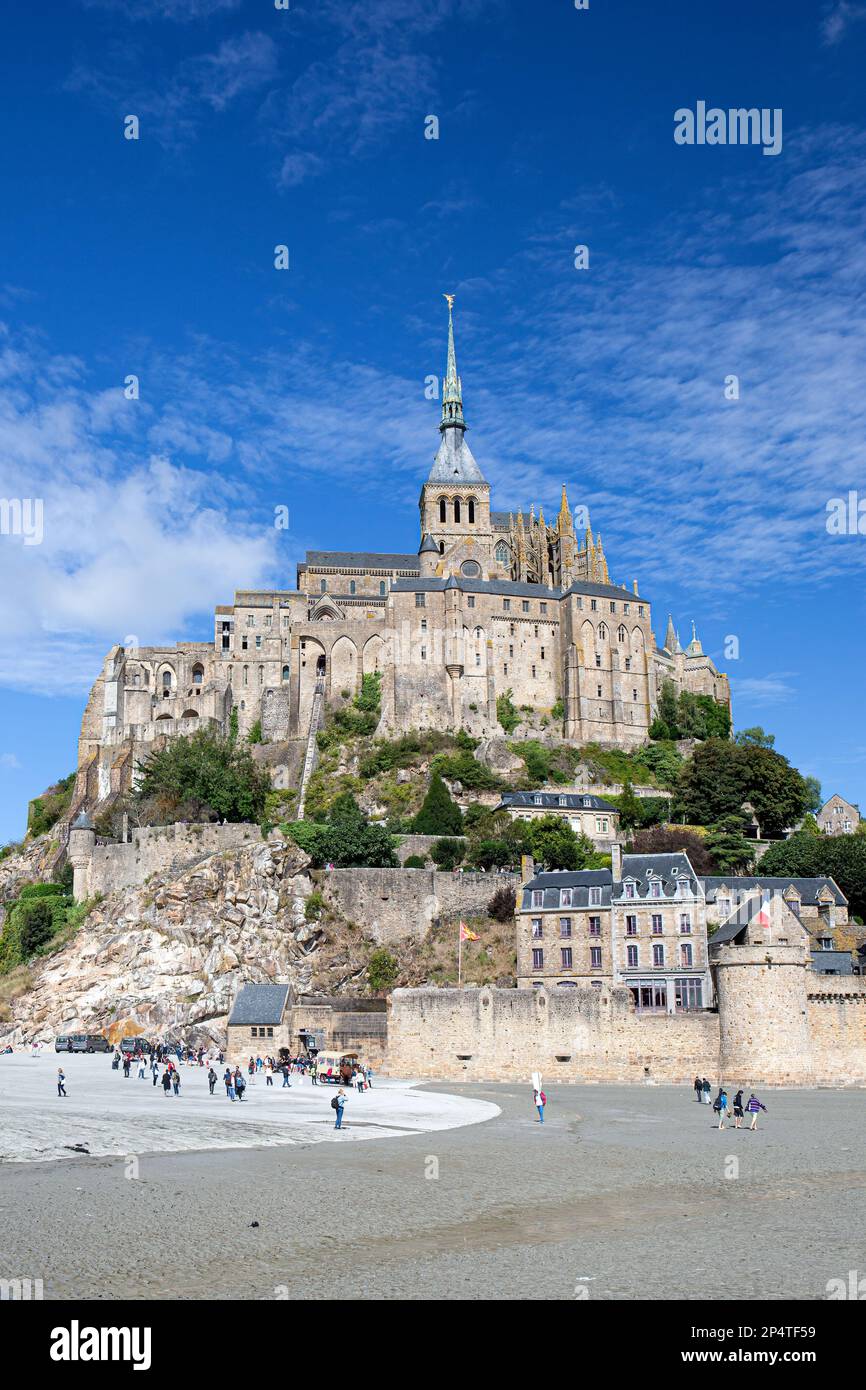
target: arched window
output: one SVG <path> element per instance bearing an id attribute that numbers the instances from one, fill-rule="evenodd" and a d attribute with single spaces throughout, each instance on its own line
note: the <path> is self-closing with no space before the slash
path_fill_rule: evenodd
<path id="1" fill-rule="evenodd" d="M 169 698 L 172 692 L 172 672 L 167 669 L 162 671 L 162 690 L 163 698 Z"/>
<path id="2" fill-rule="evenodd" d="M 439 502 L 439 519 L 441 523 L 447 522 L 447 501 L 445 497 L 440 497 Z"/>
<path id="3" fill-rule="evenodd" d="M 453 515 L 455 524 L 461 522 L 461 506 L 459 498 L 455 497 L 453 501 Z"/>
<path id="4" fill-rule="evenodd" d="M 263 685 L 264 673 L 264 668 L 260 665 L 258 668 L 258 683 L 260 687 Z"/>
<path id="5" fill-rule="evenodd" d="M 242 684 L 245 688 L 248 684 L 248 667 L 245 665 L 242 670 Z"/>
<path id="6" fill-rule="evenodd" d="M 598 636 L 601 641 L 606 641 L 607 639 L 608 633 L 606 625 L 603 622 L 599 624 L 598 631 Z"/>
<path id="7" fill-rule="evenodd" d="M 386 583 L 383 579 L 379 584 L 379 592 L 380 596 L 384 596 L 386 593 Z"/>
<path id="8" fill-rule="evenodd" d="M 356 581 L 351 579 L 349 587 L 351 595 L 355 595 L 356 591 Z"/>
<path id="9" fill-rule="evenodd" d="M 320 582 L 320 592 L 325 593 L 327 590 L 327 580 L 323 578 Z"/>
<path id="10" fill-rule="evenodd" d="M 203 681 L 204 669 L 201 664 L 197 664 L 193 667 L 192 676 L 193 684 L 197 686 L 201 685 Z"/>
<path id="11" fill-rule="evenodd" d="M 439 545 L 439 550 L 440 554 L 444 554 L 444 541 L 440 540 Z"/>
<path id="12" fill-rule="evenodd" d="M 282 681 L 287 682 L 290 678 L 290 669 L 288 665 L 283 665 L 282 670 Z"/>
<path id="13" fill-rule="evenodd" d="M 626 643 L 627 635 L 624 625 L 620 625 L 617 632 L 617 639 L 620 644 Z"/>
<path id="14" fill-rule="evenodd" d="M 500 542 L 496 547 L 495 552 L 495 557 L 498 563 L 505 565 L 509 563 L 509 551 L 507 546 L 504 542 Z"/>
<path id="15" fill-rule="evenodd" d="M 475 524 L 475 499 L 470 498 L 467 505 L 468 513 L 468 520 L 469 524 Z"/>

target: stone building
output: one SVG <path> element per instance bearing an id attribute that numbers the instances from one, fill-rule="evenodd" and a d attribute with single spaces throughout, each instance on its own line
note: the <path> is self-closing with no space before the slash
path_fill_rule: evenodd
<path id="1" fill-rule="evenodd" d="M 553 815 L 562 818 L 576 834 L 581 834 L 590 839 L 598 850 L 606 851 L 617 838 L 619 826 L 619 810 L 613 803 L 591 793 L 533 791 L 529 792 L 504 792 L 495 810 L 508 812 L 512 820 L 530 820 Z"/>
<path id="2" fill-rule="evenodd" d="M 381 1066 L 387 1035 L 387 1003 L 381 999 L 295 995 L 288 984 L 244 984 L 237 993 L 227 1024 L 227 1054 L 230 1061 L 238 1062 L 257 1055 L 278 1057 L 282 1048 L 293 1056 L 322 1051 L 357 1052 L 365 1063 Z"/>
<path id="3" fill-rule="evenodd" d="M 564 486 L 554 522 L 546 523 L 542 508 L 504 512 L 491 508 L 491 487 L 469 447 L 450 306 L 439 447 L 420 492 L 420 540 L 414 553 L 312 550 L 298 567 L 295 588 L 241 591 L 215 609 L 213 640 L 162 647 L 114 646 L 93 686 L 82 721 L 74 808 L 102 806 L 131 786 L 136 762 L 165 740 L 207 726 L 226 731 L 234 711 L 242 734 L 260 721 L 264 741 L 312 740 L 325 706 L 337 705 L 357 692 L 366 673 L 381 676 L 382 732 L 414 728 L 465 729 L 479 738 L 498 734 L 497 699 L 502 695 L 547 716 L 565 739 L 631 748 L 645 742 L 663 679 L 730 707 L 728 680 L 703 652 L 696 635 L 683 651 L 670 620 L 663 645 L 655 641 L 650 600 L 636 582 L 614 582 L 600 537 L 580 513 L 576 527 Z"/>
<path id="4" fill-rule="evenodd" d="M 823 833 L 834 836 L 855 833 L 860 823 L 859 806 L 848 802 L 837 794 L 833 794 L 822 807 L 816 817 L 819 828 Z"/>
<path id="5" fill-rule="evenodd" d="M 685 853 L 650 855 L 622 855 L 614 845 L 612 870 L 559 871 L 535 875 L 525 884 L 517 914 L 517 987 L 535 987 L 540 984 L 568 987 L 581 979 L 597 990 L 611 984 L 627 986 L 639 1012 L 681 1012 L 709 1007 L 713 1003 L 707 951 L 706 904 L 703 888 Z"/>

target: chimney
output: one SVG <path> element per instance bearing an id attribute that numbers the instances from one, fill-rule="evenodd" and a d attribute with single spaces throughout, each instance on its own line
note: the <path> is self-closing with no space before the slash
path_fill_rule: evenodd
<path id="1" fill-rule="evenodd" d="M 611 845 L 611 862 L 613 882 L 620 882 L 622 873 L 622 844 L 618 841 L 614 841 Z"/>
<path id="2" fill-rule="evenodd" d="M 535 871 L 534 860 L 532 856 L 525 854 L 521 856 L 521 864 L 520 868 L 521 876 L 521 883 L 525 885 L 528 882 L 534 877 Z"/>

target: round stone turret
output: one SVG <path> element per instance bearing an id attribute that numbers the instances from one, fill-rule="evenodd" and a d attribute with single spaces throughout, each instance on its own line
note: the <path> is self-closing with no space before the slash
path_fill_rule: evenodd
<path id="1" fill-rule="evenodd" d="M 88 897 L 89 870 L 96 837 L 93 823 L 86 811 L 82 811 L 70 827 L 67 851 L 68 858 L 73 867 L 74 874 L 73 883 L 73 896 L 76 901 L 82 901 Z"/>
<path id="2" fill-rule="evenodd" d="M 730 945 L 720 946 L 712 956 L 719 1010 L 720 1036 L 719 1080 L 730 1089 L 760 1084 L 806 1086 L 812 1084 L 812 1048 L 807 1013 L 806 974 L 808 966 L 806 951 L 802 945 Z"/>
<path id="3" fill-rule="evenodd" d="M 428 532 L 423 538 L 418 552 L 420 573 L 421 578 L 431 578 L 435 577 L 436 568 L 440 555 L 437 543 Z"/>

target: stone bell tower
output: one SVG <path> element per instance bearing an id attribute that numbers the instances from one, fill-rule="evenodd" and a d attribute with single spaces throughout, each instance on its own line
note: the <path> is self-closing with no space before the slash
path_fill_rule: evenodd
<path id="1" fill-rule="evenodd" d="M 441 442 L 420 497 L 421 537 L 431 537 L 441 556 L 436 570 L 440 575 L 463 574 L 467 577 L 487 577 L 492 564 L 494 539 L 490 516 L 490 489 L 465 439 L 466 426 L 463 413 L 462 384 L 457 372 L 452 309 L 454 296 L 446 295 L 449 307 L 447 360 L 442 392 Z"/>

